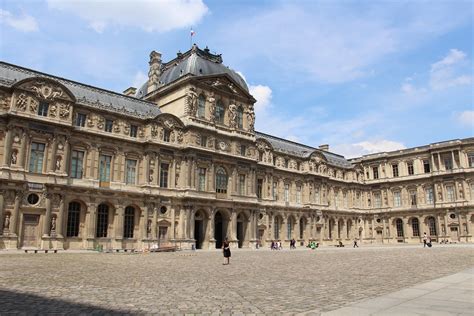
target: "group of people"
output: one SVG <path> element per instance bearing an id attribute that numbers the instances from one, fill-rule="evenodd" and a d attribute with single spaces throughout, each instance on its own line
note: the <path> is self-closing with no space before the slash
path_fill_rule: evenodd
<path id="1" fill-rule="evenodd" d="M 424 248 L 428 246 L 428 247 L 432 247 L 431 237 L 429 235 L 428 237 L 425 231 L 423 238 L 423 240 Z"/>
<path id="2" fill-rule="evenodd" d="M 314 241 L 310 241 L 306 247 L 314 250 L 315 249 L 319 247 L 319 243 Z"/>
<path id="3" fill-rule="evenodd" d="M 272 240 L 271 246 L 271 250 L 281 250 L 283 249 L 282 246 L 281 240 Z"/>

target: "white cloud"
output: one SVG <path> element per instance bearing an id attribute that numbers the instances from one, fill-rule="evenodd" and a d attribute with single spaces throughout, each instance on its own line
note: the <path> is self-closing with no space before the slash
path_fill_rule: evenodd
<path id="1" fill-rule="evenodd" d="M 198 23 L 201 19 L 209 10 L 202 0 L 153 0 L 117 1 L 92 1 L 94 0 L 84 1 L 48 0 L 48 4 L 50 8 L 61 10 L 75 14 L 89 22 L 90 27 L 99 33 L 103 32 L 106 28 L 112 26 L 137 27 L 149 32 L 164 32 L 185 27 L 189 27 Z"/>
<path id="2" fill-rule="evenodd" d="M 16 16 L 10 12 L 6 10 L 0 9 L 0 23 L 5 24 L 20 31 L 25 32 L 34 32 L 39 30 L 37 22 L 35 18 L 29 15 L 24 14 Z"/>
<path id="3" fill-rule="evenodd" d="M 257 117 L 260 115 L 265 115 L 266 110 L 268 109 L 271 104 L 272 95 L 272 91 L 270 87 L 263 85 L 250 85 L 249 88 L 250 93 L 257 101 L 255 104 L 255 109 Z"/>
<path id="4" fill-rule="evenodd" d="M 472 76 L 462 72 L 471 71 L 472 67 L 472 63 L 469 63 L 466 59 L 466 53 L 456 49 L 451 49 L 446 57 L 439 61 L 432 64 L 430 74 L 430 85 L 433 90 L 441 90 L 461 85 L 469 85 L 472 81 Z"/>
<path id="5" fill-rule="evenodd" d="M 360 157 L 364 155 L 375 153 L 392 151 L 406 148 L 406 146 L 402 143 L 394 141 L 382 139 L 376 140 L 368 140 L 351 144 L 339 144 L 334 146 L 334 151 L 345 156 L 347 158 L 351 158 Z"/>
<path id="6" fill-rule="evenodd" d="M 141 71 L 139 71 L 135 74 L 131 87 L 134 87 L 138 89 L 148 80 L 148 76 L 144 73 Z"/>
<path id="7" fill-rule="evenodd" d="M 468 111 L 464 111 L 458 114 L 457 119 L 459 123 L 472 129 L 474 129 L 474 111 L 472 110 L 466 110 Z"/>

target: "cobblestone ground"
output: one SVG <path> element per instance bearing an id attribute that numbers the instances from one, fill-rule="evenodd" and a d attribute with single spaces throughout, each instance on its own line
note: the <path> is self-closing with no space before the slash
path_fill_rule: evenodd
<path id="1" fill-rule="evenodd" d="M 230 265 L 222 265 L 222 255 L 220 251 L 137 254 L 62 253 L 58 254 L 0 254 L 0 315 L 13 314 L 103 314 L 107 313 L 146 314 L 170 313 L 175 314 L 270 314 L 329 311 L 359 300 L 384 294 L 409 286 L 461 271 L 474 266 L 473 246 L 446 246 L 423 249 L 419 247 L 380 247 L 352 249 L 346 248 L 289 251 L 249 250 L 233 251 Z"/>

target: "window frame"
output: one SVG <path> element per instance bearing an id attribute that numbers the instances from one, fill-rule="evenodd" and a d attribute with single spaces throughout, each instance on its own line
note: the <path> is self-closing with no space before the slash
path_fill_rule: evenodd
<path id="1" fill-rule="evenodd" d="M 49 108 L 50 103 L 43 100 L 41 101 L 40 101 L 38 106 L 37 115 L 41 116 L 46 117 L 48 116 Z"/>
<path id="2" fill-rule="evenodd" d="M 169 173 L 170 163 L 166 162 L 161 162 L 160 165 L 159 182 L 159 186 L 162 188 L 168 188 L 169 186 Z M 166 168 L 163 167 L 167 166 L 166 167 Z"/>
<path id="3" fill-rule="evenodd" d="M 125 163 L 125 183 L 128 185 L 136 185 L 137 183 L 138 159 L 134 159 L 126 158 Z M 134 163 L 134 166 L 130 165 L 130 163 Z"/>
<path id="4" fill-rule="evenodd" d="M 76 113 L 75 126 L 78 127 L 85 127 L 87 120 L 87 114 L 79 112 Z"/>
<path id="5" fill-rule="evenodd" d="M 104 127 L 104 131 L 110 133 L 112 133 L 113 129 L 114 120 L 110 119 L 105 119 Z"/>
<path id="6" fill-rule="evenodd" d="M 85 151 L 81 150 L 73 149 L 71 152 L 70 178 L 77 179 L 82 179 L 83 177 L 84 167 L 84 163 Z M 79 153 L 82 154 L 82 157 L 76 157 Z"/>
<path id="7" fill-rule="evenodd" d="M 29 167 L 28 171 L 32 173 L 41 173 L 43 172 L 44 164 L 44 157 L 46 149 L 46 145 L 47 144 L 34 141 L 32 141 L 30 147 Z M 43 148 L 41 149 L 38 148 Z"/>

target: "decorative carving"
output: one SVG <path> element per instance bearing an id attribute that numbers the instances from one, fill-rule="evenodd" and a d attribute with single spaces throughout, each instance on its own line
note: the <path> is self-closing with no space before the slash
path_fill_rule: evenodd
<path id="1" fill-rule="evenodd" d="M 158 135 L 158 128 L 156 124 L 153 124 L 151 127 L 151 136 L 153 137 L 157 137 Z"/>
<path id="2" fill-rule="evenodd" d="M 17 158 L 18 152 L 15 148 L 12 152 L 11 157 L 11 164 L 14 165 L 17 163 Z"/>
<path id="3" fill-rule="evenodd" d="M 213 136 L 209 136 L 211 137 L 208 137 L 207 143 L 207 147 L 212 148 L 214 148 L 215 144 L 215 138 Z"/>
<path id="4" fill-rule="evenodd" d="M 55 166 L 55 170 L 57 171 L 61 170 L 61 165 L 62 157 L 58 155 L 56 158 Z"/>
<path id="5" fill-rule="evenodd" d="M 248 125 L 248 129 L 249 131 L 254 132 L 255 116 L 255 114 L 253 106 L 254 105 L 250 105 L 248 109 L 246 110 Z"/>
<path id="6" fill-rule="evenodd" d="M 63 119 L 69 118 L 70 114 L 70 104 L 66 103 L 60 103 L 59 106 L 59 117 Z"/>
<path id="7" fill-rule="evenodd" d="M 235 104 L 231 103 L 229 106 L 229 125 L 231 128 L 235 128 L 237 125 L 237 107 Z"/>
<path id="8" fill-rule="evenodd" d="M 52 104 L 50 108 L 49 109 L 49 114 L 51 117 L 55 117 L 56 118 L 58 114 L 58 106 L 56 104 Z"/>
<path id="9" fill-rule="evenodd" d="M 27 102 L 28 104 L 28 99 L 25 93 L 21 93 L 18 97 L 16 101 L 16 108 L 21 111 L 25 111 L 26 110 Z"/>
<path id="10" fill-rule="evenodd" d="M 215 95 L 214 97 L 214 92 L 211 92 L 209 96 L 208 101 L 210 105 L 209 109 L 210 113 L 210 121 L 214 122 L 215 120 L 216 102 Z"/>
<path id="11" fill-rule="evenodd" d="M 94 120 L 92 119 L 92 115 L 88 115 L 87 118 L 87 126 L 90 127 L 94 127 Z"/>
<path id="12" fill-rule="evenodd" d="M 34 85 L 31 86 L 31 89 L 35 92 L 38 97 L 51 100 L 61 97 L 63 94 L 63 90 L 60 88 L 56 86 L 51 86 L 44 82 L 39 82 Z"/>
<path id="13" fill-rule="evenodd" d="M 115 121 L 113 125 L 113 131 L 116 133 L 120 133 L 120 123 L 119 121 Z"/>
<path id="14" fill-rule="evenodd" d="M 176 139 L 178 143 L 182 143 L 183 141 L 183 132 L 181 130 L 177 130 L 176 135 L 177 133 Z"/>
<path id="15" fill-rule="evenodd" d="M 463 188 L 462 183 L 458 183 L 458 187 L 459 195 L 460 199 L 464 199 L 464 192 Z"/>
<path id="16" fill-rule="evenodd" d="M 32 98 L 30 98 L 30 102 L 29 107 L 30 111 L 34 113 L 37 113 L 39 103 L 36 99 Z"/>
<path id="17" fill-rule="evenodd" d="M 163 124 L 166 128 L 171 129 L 173 128 L 174 124 L 174 122 L 172 120 L 168 119 L 164 121 Z"/>
<path id="18" fill-rule="evenodd" d="M 192 87 L 188 90 L 187 95 L 187 114 L 192 116 L 196 116 L 197 108 L 198 94 L 197 96 L 196 89 L 193 87 Z"/>
<path id="19" fill-rule="evenodd" d="M 0 108 L 3 109 L 8 110 L 10 107 L 10 98 L 8 94 L 2 91 L 0 91 Z"/>
<path id="20" fill-rule="evenodd" d="M 97 127 L 98 129 L 102 129 L 104 128 L 105 120 L 102 116 L 97 116 Z"/>
<path id="21" fill-rule="evenodd" d="M 51 235 L 55 235 L 54 234 L 56 231 L 56 218 L 54 215 L 51 219 L 51 223 L 50 227 L 51 227 L 50 231 Z"/>
<path id="22" fill-rule="evenodd" d="M 3 225 L 3 229 L 8 231 L 9 230 L 10 220 L 10 215 L 8 212 L 5 216 Z"/>
<path id="23" fill-rule="evenodd" d="M 176 162 L 175 177 L 175 186 L 178 186 L 179 179 L 180 175 L 181 165 L 181 161 L 179 158 Z"/>
<path id="24" fill-rule="evenodd" d="M 123 124 L 123 131 L 125 135 L 129 135 L 130 133 L 130 124 L 129 124 L 125 122 Z"/>

